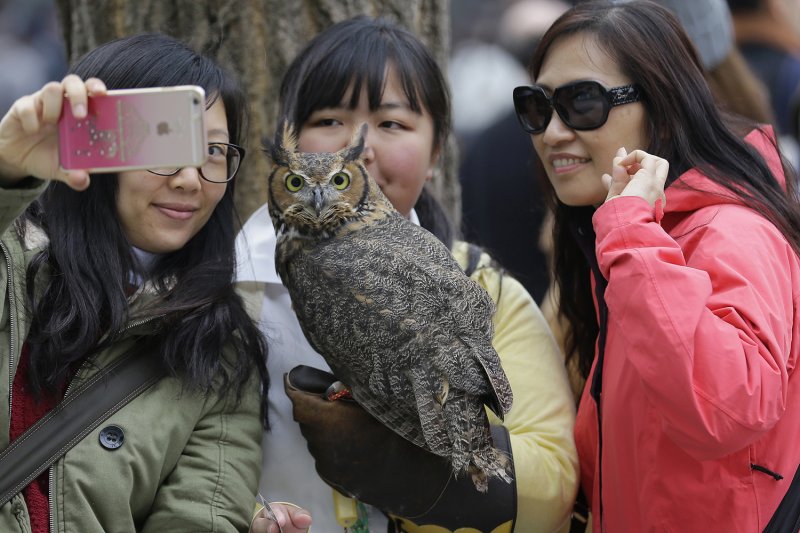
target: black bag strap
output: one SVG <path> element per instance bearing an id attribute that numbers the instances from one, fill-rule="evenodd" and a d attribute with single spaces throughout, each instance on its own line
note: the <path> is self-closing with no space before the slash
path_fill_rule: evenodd
<path id="1" fill-rule="evenodd" d="M 67 397 L 0 453 L 0 506 L 4 505 L 41 473 L 105 420 L 134 398 L 159 380 L 167 371 L 153 350 L 138 347 L 126 353 L 116 361 L 82 383 Z"/>
<path id="2" fill-rule="evenodd" d="M 570 533 L 584 533 L 588 526 L 590 509 L 584 491 L 579 487 L 575 502 L 573 507 L 573 511 L 571 516 Z"/>
<path id="3" fill-rule="evenodd" d="M 789 488 L 780 503 L 774 514 L 765 528 L 763 533 L 797 533 L 800 529 L 800 464 L 795 473 Z"/>
<path id="4" fill-rule="evenodd" d="M 481 258 L 483 251 L 480 247 L 471 243 L 467 243 L 467 265 L 464 270 L 467 276 L 471 276 L 475 271 Z"/>

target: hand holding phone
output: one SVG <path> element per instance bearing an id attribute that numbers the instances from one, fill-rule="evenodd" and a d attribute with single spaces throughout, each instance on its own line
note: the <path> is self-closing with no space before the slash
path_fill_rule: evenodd
<path id="1" fill-rule="evenodd" d="M 35 93 L 21 97 L 13 105 L 0 122 L 0 185 L 10 186 L 27 176 L 32 176 L 46 180 L 60 180 L 77 190 L 85 189 L 89 183 L 88 174 L 82 170 L 65 171 L 59 167 L 57 124 L 65 102 L 77 116 L 85 115 L 88 99 L 105 94 L 107 89 L 101 79 L 91 78 L 85 81 L 75 75 L 69 75 L 59 82 L 50 82 Z M 65 93 L 69 97 L 67 102 L 64 97 Z"/>
<path id="2" fill-rule="evenodd" d="M 148 88 L 108 91 L 106 95 L 90 98 L 88 102 L 88 111 L 85 117 L 76 117 L 69 106 L 64 106 L 58 125 L 60 166 L 65 169 L 84 169 L 91 173 L 110 172 L 144 169 L 175 168 L 190 166 L 200 167 L 205 161 L 208 153 L 203 116 L 205 105 L 205 92 L 199 86 L 178 86 L 174 87 Z"/>

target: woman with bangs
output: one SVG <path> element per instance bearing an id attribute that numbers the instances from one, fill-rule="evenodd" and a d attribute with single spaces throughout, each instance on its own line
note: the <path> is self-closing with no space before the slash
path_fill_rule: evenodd
<path id="1" fill-rule="evenodd" d="M 529 293 L 479 249 L 458 239 L 442 208 L 424 186 L 431 180 L 450 129 L 449 93 L 443 74 L 427 49 L 414 34 L 386 20 L 360 17 L 333 25 L 314 38 L 290 65 L 281 85 L 280 114 L 296 127 L 301 152 L 335 152 L 347 145 L 355 129 L 365 122 L 368 126 L 363 155 L 366 168 L 398 211 L 434 234 L 449 247 L 467 273 L 487 290 L 497 303 L 494 344 L 513 389 L 515 405 L 502 423 L 490 415 L 495 445 L 512 455 L 515 483 L 491 480 L 487 494 L 478 493 L 467 475 L 456 479 L 437 457 L 408 443 L 350 402 L 331 402 L 293 383 L 270 389 L 268 401 L 273 429 L 263 440 L 264 467 L 260 488 L 269 500 L 286 496 L 307 505 L 322 531 L 373 531 L 438 532 L 469 528 L 481 531 L 567 531 L 576 486 L 575 453 L 571 435 L 574 409 L 563 360 L 541 313 Z M 240 260 L 238 278 L 242 285 L 253 284 L 264 333 L 270 341 L 269 369 L 272 376 L 286 375 L 299 364 L 329 371 L 322 356 L 313 351 L 304 337 L 274 266 L 275 234 L 265 205 L 246 223 L 237 243 Z M 334 495 L 329 484 L 359 501 Z"/>

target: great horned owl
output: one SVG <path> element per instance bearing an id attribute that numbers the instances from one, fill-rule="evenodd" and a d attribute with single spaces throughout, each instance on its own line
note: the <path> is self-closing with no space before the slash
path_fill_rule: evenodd
<path id="1" fill-rule="evenodd" d="M 269 151 L 275 166 L 268 179 L 268 208 L 277 233 L 276 268 L 288 290 L 299 322 L 311 346 L 324 357 L 337 377 L 349 386 L 354 399 L 379 421 L 413 443 L 450 460 L 455 475 L 468 471 L 480 491 L 488 489 L 488 475 L 511 481 L 509 456 L 493 447 L 484 405 L 488 405 L 500 418 L 512 407 L 511 388 L 492 344 L 494 303 L 489 295 L 463 272 L 445 245 L 434 236 L 401 216 L 369 175 L 361 159 L 366 129 L 365 124 L 345 149 L 335 153 L 300 153 L 290 127 L 281 127 Z"/>

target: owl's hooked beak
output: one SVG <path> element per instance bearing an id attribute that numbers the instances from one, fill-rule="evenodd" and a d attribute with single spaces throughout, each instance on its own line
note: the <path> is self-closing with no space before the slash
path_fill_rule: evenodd
<path id="1" fill-rule="evenodd" d="M 324 206 L 324 202 L 322 196 L 322 191 L 320 187 L 315 187 L 313 191 L 314 198 L 313 199 L 313 205 L 317 215 L 319 216 Z"/>

